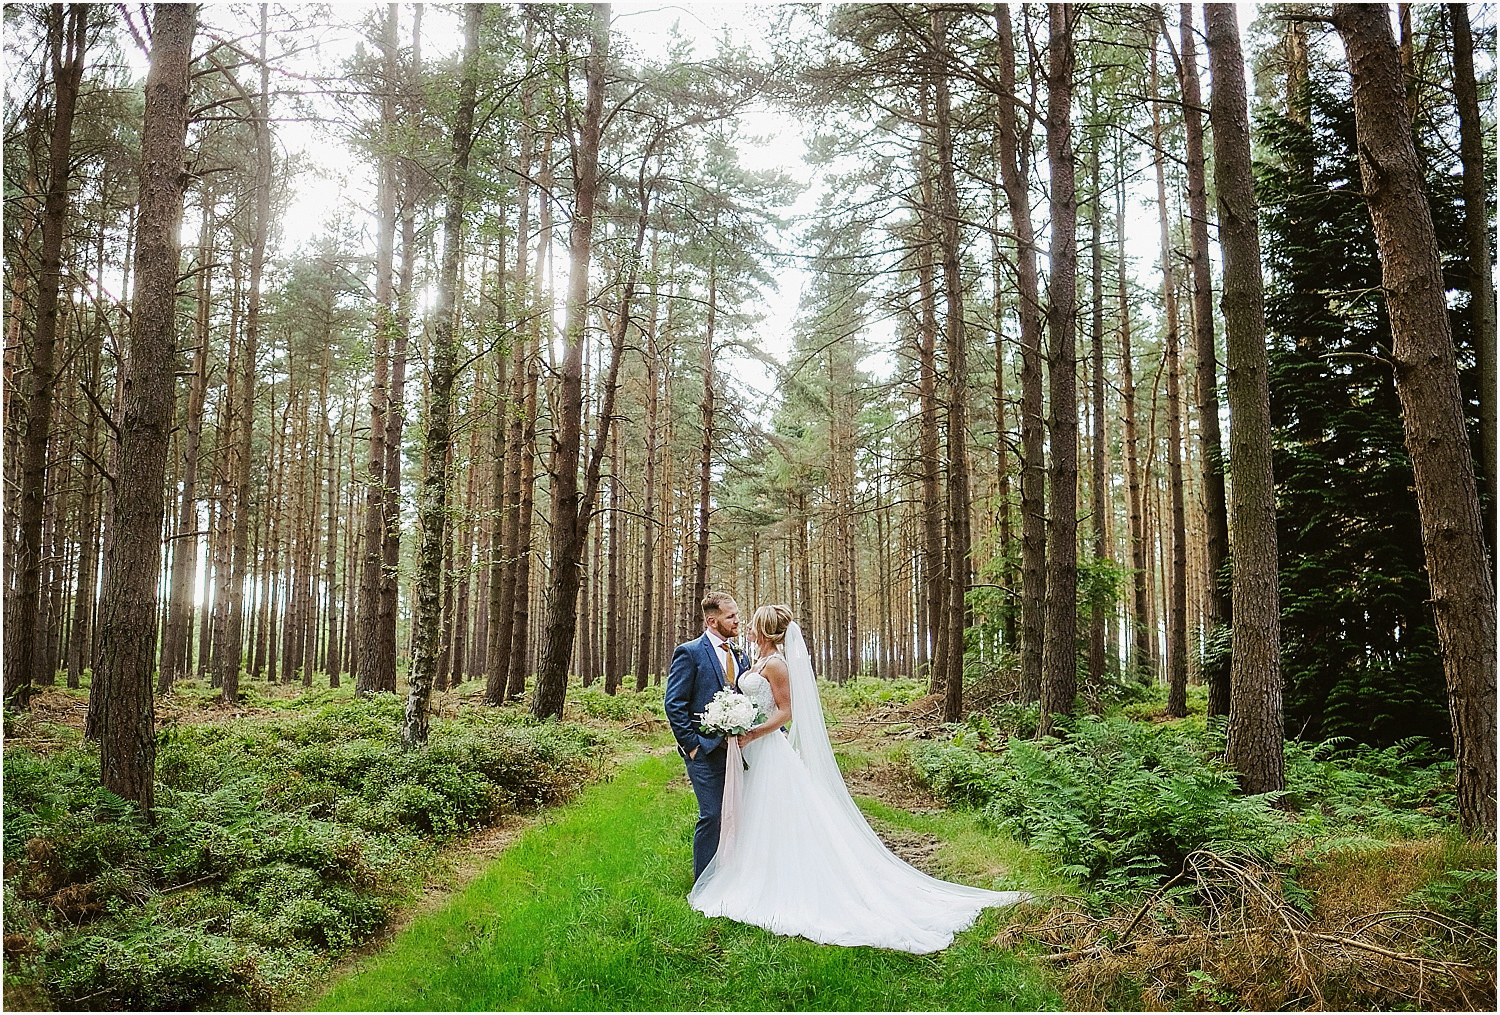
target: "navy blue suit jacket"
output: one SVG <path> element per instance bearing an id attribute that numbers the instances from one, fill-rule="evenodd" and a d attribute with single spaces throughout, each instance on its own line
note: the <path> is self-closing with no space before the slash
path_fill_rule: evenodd
<path id="1" fill-rule="evenodd" d="M 720 654 L 706 634 L 676 647 L 671 663 L 665 687 L 665 710 L 675 739 L 684 757 L 698 747 L 706 754 L 723 747 L 724 738 L 707 736 L 701 732 L 699 716 L 704 712 L 715 693 L 724 687 L 726 682 Z M 750 665 L 745 655 L 736 648 L 735 653 L 738 672 L 743 673 Z"/>

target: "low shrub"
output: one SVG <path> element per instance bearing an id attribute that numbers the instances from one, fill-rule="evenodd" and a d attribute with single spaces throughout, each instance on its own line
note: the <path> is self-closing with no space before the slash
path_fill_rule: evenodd
<path id="1" fill-rule="evenodd" d="M 1334 738 L 1317 745 L 1288 741 L 1285 750 L 1286 804 L 1315 824 L 1320 818 L 1335 827 L 1358 827 L 1373 834 L 1409 838 L 1434 834 L 1458 822 L 1454 764 L 1423 738 L 1410 738 L 1385 748 L 1369 747 L 1345 738 Z"/>
<path id="2" fill-rule="evenodd" d="M 1270 811 L 1264 799 L 1240 797 L 1234 776 L 1213 760 L 1200 732 L 1173 727 L 1151 727 L 1123 719 L 1077 720 L 1066 740 L 1049 739 L 1039 742 L 1012 739 L 1003 754 L 985 755 L 950 745 L 923 745 L 913 751 L 913 761 L 940 796 L 980 809 L 984 819 L 1053 858 L 1062 874 L 1085 880 L 1101 896 L 1132 894 L 1175 873 L 1188 853 L 1206 845 L 1263 853 L 1285 840 L 1285 821 Z"/>
<path id="3" fill-rule="evenodd" d="M 848 680 L 843 685 L 819 680 L 819 693 L 825 711 L 841 716 L 866 712 L 883 705 L 906 705 L 927 694 L 927 684 L 911 678 L 886 679 L 866 676 L 862 678 Z"/>
<path id="4" fill-rule="evenodd" d="M 170 726 L 159 735 L 157 805 L 149 825 L 132 805 L 99 788 L 98 756 L 73 749 L 44 756 L 21 747 L 6 751 L 4 804 L 6 985 L 44 993 L 51 1007 L 152 1009 L 273 1008 L 306 990 L 317 969 L 377 933 L 433 870 L 436 843 L 494 820 L 501 812 L 565 802 L 599 771 L 599 736 L 580 725 L 532 722 L 486 709 L 435 722 L 427 748 L 405 752 L 398 741 L 403 704 L 389 695 L 316 707 L 275 719 Z"/>
<path id="5" fill-rule="evenodd" d="M 591 718 L 622 722 L 645 718 L 666 719 L 663 697 L 659 688 L 650 688 L 637 694 L 632 688 L 631 678 L 627 676 L 627 684 L 611 696 L 598 687 L 585 688 L 570 692 L 570 704 L 576 705 L 585 715 Z"/>

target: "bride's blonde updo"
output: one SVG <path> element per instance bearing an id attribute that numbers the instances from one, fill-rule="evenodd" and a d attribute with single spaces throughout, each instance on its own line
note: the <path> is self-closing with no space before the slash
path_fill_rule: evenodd
<path id="1" fill-rule="evenodd" d="M 794 619 L 789 606 L 781 604 L 759 606 L 753 616 L 750 624 L 752 633 L 770 642 L 779 648 L 782 644 L 789 626 Z"/>

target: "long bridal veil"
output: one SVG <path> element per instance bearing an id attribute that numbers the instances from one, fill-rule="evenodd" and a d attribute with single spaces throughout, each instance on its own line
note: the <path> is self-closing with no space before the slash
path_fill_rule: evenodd
<path id="1" fill-rule="evenodd" d="M 858 827 L 868 827 L 846 787 L 832 751 L 815 679 L 811 658 L 799 625 L 793 622 L 788 625 L 783 644 L 783 651 L 788 666 L 792 711 L 792 719 L 788 739 L 801 758 L 812 782 L 822 789 Z"/>
<path id="2" fill-rule="evenodd" d="M 788 667 L 792 707 L 792 720 L 788 738 L 799 755 L 812 783 L 835 808 L 847 827 L 891 862 L 898 864 L 928 887 L 941 884 L 966 896 L 973 892 L 973 898 L 991 898 L 996 894 L 985 890 L 939 882 L 907 865 L 891 854 L 868 823 L 850 794 L 837 765 L 828 735 L 810 655 L 798 624 L 793 622 L 788 626 L 783 648 Z"/>

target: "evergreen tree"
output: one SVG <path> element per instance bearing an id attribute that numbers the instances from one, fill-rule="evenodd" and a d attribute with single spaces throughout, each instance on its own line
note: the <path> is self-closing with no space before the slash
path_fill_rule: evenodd
<path id="1" fill-rule="evenodd" d="M 1430 606 L 1411 463 L 1404 444 L 1400 407 L 1389 362 L 1390 326 L 1380 294 L 1381 271 L 1370 219 L 1361 197 L 1353 106 L 1337 70 L 1316 65 L 1310 69 L 1307 123 L 1282 115 L 1262 115 L 1259 133 L 1269 156 L 1259 170 L 1268 281 L 1267 303 L 1283 610 L 1283 666 L 1287 683 L 1287 729 L 1309 740 L 1341 735 L 1380 745 L 1415 735 L 1447 742 L 1450 735 L 1442 665 Z M 1448 154 L 1425 150 L 1444 259 L 1454 266 L 1453 286 L 1461 285 L 1462 233 Z M 1455 312 L 1451 321 L 1460 350 L 1473 347 L 1468 317 Z"/>

